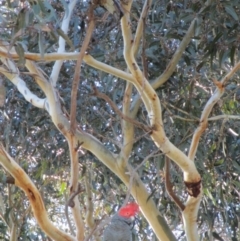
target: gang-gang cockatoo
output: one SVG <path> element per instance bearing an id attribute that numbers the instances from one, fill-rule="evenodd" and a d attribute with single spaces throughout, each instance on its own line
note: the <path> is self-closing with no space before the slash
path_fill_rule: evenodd
<path id="1" fill-rule="evenodd" d="M 130 203 L 120 209 L 112 218 L 110 223 L 104 231 L 103 236 L 103 241 L 132 241 L 132 233 L 134 217 L 139 211 L 139 207 L 138 204 L 134 203 Z"/>

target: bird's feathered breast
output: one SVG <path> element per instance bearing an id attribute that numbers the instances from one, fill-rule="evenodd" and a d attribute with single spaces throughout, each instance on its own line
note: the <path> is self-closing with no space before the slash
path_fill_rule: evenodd
<path id="1" fill-rule="evenodd" d="M 104 237 L 103 241 L 132 241 L 132 220 L 129 218 L 127 218 L 121 217 L 117 214 L 113 216 L 113 217 L 110 224 L 104 231 L 103 237 Z"/>

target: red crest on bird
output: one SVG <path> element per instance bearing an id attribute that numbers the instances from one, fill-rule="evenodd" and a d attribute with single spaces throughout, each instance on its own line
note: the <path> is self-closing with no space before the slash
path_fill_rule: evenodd
<path id="1" fill-rule="evenodd" d="M 128 218 L 135 216 L 139 211 L 139 205 L 135 203 L 130 203 L 125 206 L 121 208 L 120 209 L 118 212 L 119 215 L 123 217 Z"/>

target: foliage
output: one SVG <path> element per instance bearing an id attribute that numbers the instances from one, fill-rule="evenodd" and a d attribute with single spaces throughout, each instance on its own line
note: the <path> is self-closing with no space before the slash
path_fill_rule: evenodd
<path id="1" fill-rule="evenodd" d="M 220 79 L 231 70 L 235 63 L 239 61 L 240 48 L 239 21 L 240 12 L 238 0 L 226 1 L 154 1 L 149 11 L 143 35 L 144 39 L 138 50 L 137 59 L 140 68 L 146 67 L 146 75 L 153 86 L 169 64 L 196 14 L 198 18 L 194 27 L 195 34 L 180 58 L 173 74 L 163 85 L 157 87 L 156 91 L 161 101 L 164 126 L 167 137 L 181 150 L 187 154 L 195 130 L 203 109 L 216 87 L 211 79 Z M 67 142 L 64 137 L 53 124 L 47 112 L 37 108 L 23 98 L 14 85 L 5 78 L 7 95 L 4 107 L 1 109 L 0 122 L 1 139 L 10 154 L 24 169 L 40 190 L 51 220 L 59 227 L 69 232 L 65 217 L 64 209 L 68 194 L 67 188 L 70 170 L 70 161 Z M 207 130 L 203 135 L 199 145 L 195 161 L 202 178 L 204 194 L 199 212 L 198 224 L 202 240 L 207 240 L 218 235 L 224 240 L 239 240 L 240 226 L 239 222 L 240 210 L 239 204 L 240 172 L 240 121 L 235 118 L 220 118 L 209 121 Z M 85 36 L 87 24 L 87 11 L 89 3 L 82 1 L 78 2 L 71 17 L 68 34 L 64 34 L 60 29 L 64 14 L 68 12 L 68 1 L 16 1 L 0 1 L 0 40 L 10 42 L 9 48 L 14 47 L 19 55 L 18 66 L 22 77 L 31 91 L 39 97 L 43 98 L 44 94 L 30 75 L 25 74 L 25 52 L 40 53 L 43 59 L 45 54 L 56 52 L 59 38 L 63 38 L 67 43 L 66 52 L 79 51 Z M 122 109 L 126 82 L 112 75 L 95 69 L 84 63 L 81 72 L 77 103 L 77 121 L 81 129 L 92 134 L 102 142 L 107 149 L 117 154 L 121 149 L 123 139 L 122 134 L 121 118 L 106 101 L 94 96 L 93 86 L 97 87 L 98 91 L 104 93 L 115 103 L 118 108 Z M 164 184 L 164 157 L 146 132 L 139 128 L 135 128 L 135 140 L 129 161 L 137 170 L 151 197 L 175 234 L 178 240 L 185 240 L 180 213 L 177 207 L 167 194 Z M 105 214 L 115 212 L 125 200 L 128 190 L 121 180 L 97 159 L 91 152 L 85 152 L 79 159 L 80 173 L 79 182 L 83 182 L 86 173 L 90 172 L 94 207 L 94 219 L 100 219 Z M 0 239 L 9 240 L 9 234 L 6 222 L 14 218 L 19 224 L 19 240 L 46 240 L 46 236 L 36 225 L 30 210 L 29 203 L 22 191 L 6 184 L 7 172 L 0 168 L 0 211 L 5 215 L 0 222 Z M 127 72 L 127 68 L 123 54 L 123 40 L 120 27 L 120 21 L 115 19 L 113 15 L 106 15 L 106 10 L 98 6 L 95 10 L 95 15 L 98 20 L 87 52 L 96 59 Z M 225 93 L 211 113 L 211 117 L 223 115 L 240 116 L 240 94 L 239 75 L 236 74 L 225 88 Z M 75 61 L 67 60 L 63 63 L 56 87 L 67 111 L 70 111 L 72 81 L 75 68 Z M 187 196 L 182 178 L 182 173 L 176 165 L 171 164 L 171 180 L 174 185 L 174 191 L 184 202 Z M 154 234 L 145 219 L 141 215 L 136 222 L 136 237 L 140 240 L 154 240 Z M 132 20 L 131 27 L 135 32 L 143 4 L 141 0 L 133 1 L 131 16 Z M 136 119 L 146 125 L 150 124 L 144 107 L 141 103 Z M 43 61 L 38 64 L 47 75 L 51 75 L 53 63 Z M 79 198 L 83 215 L 86 208 L 86 194 L 82 193 Z M 137 101 L 138 95 L 134 88 L 131 102 Z M 146 159 L 152 152 L 154 155 Z"/>

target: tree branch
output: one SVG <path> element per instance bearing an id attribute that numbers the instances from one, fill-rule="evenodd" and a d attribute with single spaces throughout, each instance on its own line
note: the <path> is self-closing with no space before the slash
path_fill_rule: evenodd
<path id="1" fill-rule="evenodd" d="M 9 60 L 7 61 L 2 58 L 2 62 L 8 67 L 8 70 L 2 67 L 0 67 L 0 72 L 8 78 L 17 88 L 19 92 L 23 95 L 26 100 L 27 101 L 33 105 L 39 108 L 48 110 L 46 107 L 46 99 L 44 98 L 42 99 L 38 97 L 30 91 L 25 82 L 21 77 L 20 79 L 18 72 L 15 72 L 15 66 L 11 64 L 11 60 Z"/>
<path id="2" fill-rule="evenodd" d="M 216 80 L 213 81 L 216 86 L 216 89 L 214 93 L 210 98 L 206 104 L 202 112 L 199 125 L 194 134 L 192 140 L 188 155 L 188 157 L 192 160 L 194 160 L 202 132 L 203 133 L 207 127 L 208 122 L 208 118 L 214 106 L 218 101 L 220 99 L 224 92 L 224 85 L 225 87 L 227 81 L 239 70 L 240 70 L 240 60 L 232 69 L 229 73 L 224 76 L 220 81 L 216 81 Z"/>
<path id="3" fill-rule="evenodd" d="M 76 241 L 73 237 L 58 229 L 51 223 L 48 217 L 43 201 L 39 192 L 34 184 L 28 176 L 24 171 L 8 154 L 4 149 L 3 145 L 0 143 L 0 164 L 12 175 L 15 180 L 15 185 L 23 190 L 27 196 L 30 202 L 33 212 L 35 218 L 38 223 L 43 231 L 50 237 L 55 240 L 62 241 Z"/>
<path id="4" fill-rule="evenodd" d="M 224 119 L 228 119 L 226 120 L 231 119 L 236 120 L 240 120 L 240 116 L 234 115 L 229 115 L 225 114 L 223 115 L 214 116 L 209 118 L 208 117 L 208 121 L 214 121 Z"/>
<path id="5" fill-rule="evenodd" d="M 92 192 L 91 179 L 89 171 L 87 169 L 84 179 L 85 183 L 85 187 L 87 196 L 86 204 L 87 208 L 86 217 L 86 222 L 88 226 L 90 229 L 90 233 L 94 233 L 91 231 L 94 231 L 96 229 L 97 223 L 94 219 L 94 210 L 93 201 Z M 93 234 L 96 241 L 100 241 L 99 233 L 94 232 L 96 233 Z"/>
<path id="6" fill-rule="evenodd" d="M 82 45 L 81 50 L 78 57 L 77 62 L 75 69 L 73 80 L 71 96 L 71 102 L 70 121 L 70 129 L 72 133 L 74 133 L 76 128 L 76 113 L 77 97 L 78 87 L 80 79 L 81 69 L 82 62 L 86 51 L 88 47 L 95 25 L 94 15 L 93 10 L 94 12 L 94 5 L 92 4 L 91 3 L 88 11 L 89 25 L 90 26 L 88 26 L 86 35 Z"/>
<path id="7" fill-rule="evenodd" d="M 126 63 L 134 78 L 133 83 L 141 96 L 147 110 L 151 125 L 152 125 L 152 132 L 151 136 L 157 146 L 170 158 L 178 164 L 184 173 L 184 181 L 189 182 L 198 183 L 201 178 L 198 172 L 194 163 L 182 152 L 171 143 L 166 136 L 164 130 L 163 126 L 161 108 L 160 101 L 156 93 L 144 76 L 138 66 L 134 57 L 132 45 L 133 42 L 131 37 L 132 35 L 130 27 L 131 26 L 129 13 L 127 11 L 121 20 L 122 24 L 122 30 L 124 42 L 124 55 Z"/>
<path id="8" fill-rule="evenodd" d="M 151 132 L 151 128 L 137 121 L 136 120 L 124 115 L 118 108 L 114 103 L 108 96 L 103 93 L 98 92 L 97 88 L 94 85 L 93 87 L 93 91 L 94 89 L 93 95 L 94 95 L 105 100 L 113 109 L 120 117 L 126 121 L 127 121 L 133 124 L 137 127 L 142 129 L 147 132 Z"/>
<path id="9" fill-rule="evenodd" d="M 184 36 L 179 46 L 175 52 L 171 60 L 168 64 L 165 70 L 159 77 L 154 80 L 153 79 L 152 85 L 154 89 L 156 89 L 166 82 L 172 74 L 174 71 L 178 62 L 182 56 L 182 55 L 190 41 L 194 33 L 195 26 L 195 22 L 196 22 L 198 18 L 196 18 L 198 17 L 194 18 L 188 30 Z"/>
<path id="10" fill-rule="evenodd" d="M 144 34 L 144 26 L 146 19 L 148 13 L 151 5 L 152 4 L 152 0 L 145 0 L 144 6 L 143 6 L 140 18 L 138 22 L 137 30 L 136 31 L 135 35 L 133 48 L 134 56 L 136 57 L 138 49 L 139 49 L 141 38 L 144 42 L 143 32 Z"/>
<path id="11" fill-rule="evenodd" d="M 129 157 L 133 147 L 134 141 L 134 128 L 133 124 L 126 120 L 122 119 L 122 126 L 123 144 L 121 150 L 121 156 L 123 157 L 122 160 L 128 160 L 128 156 Z M 131 99 L 133 86 L 132 83 L 127 82 L 126 85 L 123 101 L 123 115 L 129 117 L 130 119 L 130 113 Z"/>
<path id="12" fill-rule="evenodd" d="M 180 211 L 183 211 L 185 209 L 185 205 L 183 204 L 179 198 L 173 191 L 172 186 L 173 188 L 170 178 L 170 164 L 171 166 L 169 158 L 166 155 L 165 160 L 165 186 L 167 191 L 169 195 L 178 207 L 179 207 Z"/>
<path id="13" fill-rule="evenodd" d="M 80 204 L 77 195 L 84 190 L 78 182 L 79 176 L 78 150 L 80 146 L 80 148 L 83 143 L 78 142 L 75 137 L 70 133 L 69 135 L 65 135 L 66 139 L 67 139 L 70 153 L 71 167 L 70 188 L 70 197 L 68 202 L 68 206 L 72 207 L 72 211 L 74 219 L 77 232 L 77 240 L 82 241 L 84 240 L 84 224 L 81 213 Z"/>
<path id="14" fill-rule="evenodd" d="M 70 230 L 73 236 L 74 234 L 75 236 L 75 233 L 71 224 L 71 223 L 68 212 L 68 207 L 70 207 L 72 208 L 76 205 L 74 200 L 76 196 L 80 193 L 84 191 L 81 186 L 82 185 L 78 184 L 78 189 L 74 192 L 72 192 L 67 202 L 66 201 L 65 210 L 65 214 L 68 224 Z"/>
<path id="15" fill-rule="evenodd" d="M 65 12 L 61 26 L 61 30 L 62 30 L 64 34 L 67 34 L 69 26 L 69 22 L 70 22 L 73 10 L 76 4 L 77 0 L 71 0 L 68 4 L 68 10 L 65 10 Z M 53 86 L 57 86 L 56 85 L 63 61 L 64 60 L 57 60 L 54 64 L 50 77 L 51 81 L 53 82 Z M 57 52 L 58 53 L 60 54 L 65 52 L 65 48 L 66 40 L 61 37 L 60 36 L 58 43 L 59 46 Z"/>

